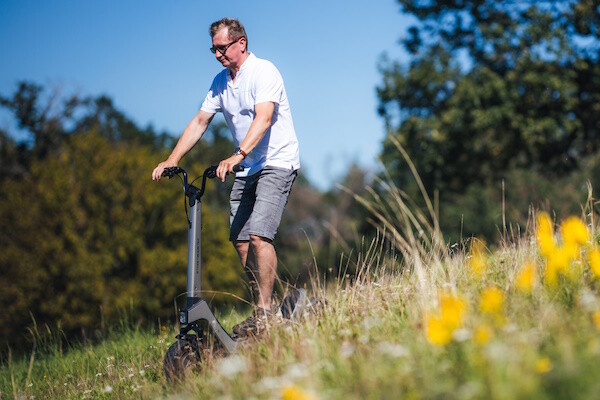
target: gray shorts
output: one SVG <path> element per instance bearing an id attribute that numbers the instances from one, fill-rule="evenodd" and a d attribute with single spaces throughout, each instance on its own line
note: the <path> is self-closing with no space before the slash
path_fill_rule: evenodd
<path id="1" fill-rule="evenodd" d="M 230 241 L 250 241 L 250 235 L 255 235 L 273 240 L 275 236 L 294 181 L 297 175 L 295 170 L 267 166 L 257 173 L 246 177 L 236 177 L 230 196 L 230 205 L 231 209 L 230 218 Z"/>

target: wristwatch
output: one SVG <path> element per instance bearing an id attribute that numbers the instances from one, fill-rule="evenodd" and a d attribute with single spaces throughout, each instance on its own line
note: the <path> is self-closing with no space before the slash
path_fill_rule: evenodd
<path id="1" fill-rule="evenodd" d="M 236 147 L 234 150 L 233 155 L 242 155 L 245 159 L 247 155 L 247 153 L 239 147 Z"/>

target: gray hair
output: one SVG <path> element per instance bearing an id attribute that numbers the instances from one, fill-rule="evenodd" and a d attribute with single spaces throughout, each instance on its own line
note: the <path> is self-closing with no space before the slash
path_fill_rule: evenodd
<path id="1" fill-rule="evenodd" d="M 212 39 L 220 29 L 224 27 L 228 28 L 228 36 L 231 41 L 236 40 L 242 37 L 246 38 L 246 44 L 248 40 L 245 29 L 243 25 L 239 20 L 235 19 L 227 18 L 222 19 L 212 23 L 210 26 L 209 32 Z"/>

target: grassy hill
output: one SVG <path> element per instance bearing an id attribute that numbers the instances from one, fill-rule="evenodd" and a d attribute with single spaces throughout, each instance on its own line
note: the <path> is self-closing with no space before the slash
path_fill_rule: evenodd
<path id="1" fill-rule="evenodd" d="M 308 318 L 297 324 L 276 326 L 265 339 L 245 345 L 237 356 L 206 358 L 203 367 L 183 384 L 169 385 L 162 374 L 162 358 L 176 333 L 171 326 L 145 333 L 125 323 L 96 345 L 81 344 L 62 349 L 59 337 L 39 342 L 29 358 L 3 363 L 0 372 L 0 398 L 170 398 L 257 398 L 312 399 L 414 398 L 507 399 L 526 398 L 547 399 L 600 398 L 600 259 L 593 230 L 578 219 L 569 219 L 556 229 L 549 217 L 541 213 L 537 219 L 537 230 L 520 239 L 501 243 L 492 251 L 475 240 L 469 248 L 436 246 L 435 240 L 420 240 L 412 247 L 395 246 L 403 261 L 376 239 L 357 257 L 358 273 L 353 279 L 342 275 L 332 282 L 315 282 L 313 290 L 329 300 L 325 313 L 317 318 Z M 243 316 L 231 312 L 220 317 L 228 328 Z"/>
<path id="2" fill-rule="evenodd" d="M 248 343 L 234 356 L 218 357 L 207 354 L 200 369 L 182 384 L 169 385 L 162 372 L 162 358 L 175 337 L 175 327 L 165 326 L 153 331 L 143 331 L 125 321 L 94 344 L 80 344 L 64 347 L 62 338 L 33 331 L 36 342 L 30 357 L 17 360 L 10 358 L 0 366 L 0 399 L 57 398 L 127 398 L 320 399 L 391 399 L 395 398 L 494 399 L 600 399 L 600 249 L 592 201 L 584 208 L 585 221 L 574 217 L 555 222 L 544 212 L 532 217 L 531 230 L 518 237 L 507 237 L 490 247 L 475 238 L 464 244 L 447 245 L 439 232 L 432 207 L 428 203 L 429 217 L 411 211 L 400 191 L 390 186 L 385 194 L 373 194 L 370 200 L 358 197 L 380 227 L 381 236 L 359 249 L 347 268 L 355 272 L 351 276 L 343 273 L 327 282 L 316 273 L 310 292 L 328 299 L 323 314 L 295 323 L 275 326 L 262 340 Z M 234 311 L 219 316 L 227 330 L 244 316 Z"/>

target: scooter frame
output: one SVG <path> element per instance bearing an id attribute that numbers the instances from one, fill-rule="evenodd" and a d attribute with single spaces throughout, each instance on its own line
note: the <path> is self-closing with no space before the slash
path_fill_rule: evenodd
<path id="1" fill-rule="evenodd" d="M 188 183 L 187 171 L 179 167 L 170 167 L 165 169 L 161 176 L 170 178 L 179 174 L 183 177 L 184 193 L 189 202 L 188 241 L 187 290 L 186 307 L 179 311 L 180 332 L 177 338 L 181 340 L 186 340 L 189 332 L 194 331 L 198 338 L 203 338 L 203 329 L 200 322 L 206 321 L 211 333 L 229 354 L 234 353 L 239 343 L 227 333 L 209 307 L 206 301 L 201 298 L 201 230 L 202 226 L 201 217 L 201 199 L 204 193 L 207 179 L 215 178 L 217 166 L 211 166 L 204 171 L 200 188 Z M 294 319 L 302 314 L 306 300 L 306 291 L 302 289 L 293 289 L 292 293 L 284 298 L 280 308 L 284 319 Z M 239 165 L 234 167 L 234 172 L 243 171 L 243 167 Z"/>
<path id="2" fill-rule="evenodd" d="M 236 350 L 237 342 L 231 338 L 210 309 L 207 303 L 201 296 L 201 230 L 202 226 L 201 205 L 201 198 L 204 194 L 207 178 L 214 178 L 216 174 L 216 166 L 211 166 L 204 171 L 200 189 L 188 183 L 187 171 L 179 167 L 166 168 L 162 175 L 169 178 L 177 174 L 182 174 L 184 191 L 189 203 L 188 242 L 187 283 L 187 290 L 186 307 L 179 311 L 180 332 L 177 339 L 183 339 L 189 331 L 194 331 L 201 339 L 203 330 L 200 325 L 200 321 L 206 321 L 211 332 L 218 341 L 228 353 L 232 353 Z M 243 167 L 236 166 L 236 171 L 243 170 Z"/>

